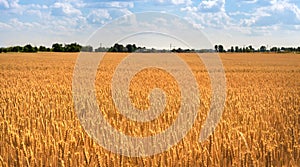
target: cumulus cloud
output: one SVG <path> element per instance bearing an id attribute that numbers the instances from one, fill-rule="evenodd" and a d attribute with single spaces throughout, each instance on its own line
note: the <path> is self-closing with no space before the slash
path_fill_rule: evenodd
<path id="1" fill-rule="evenodd" d="M 189 6 L 194 2 L 191 0 L 156 0 L 153 2 L 167 5 L 182 5 Z M 152 1 L 149 0 L 145 0 L 150 2 Z"/>
<path id="2" fill-rule="evenodd" d="M 56 2 L 52 7 L 52 15 L 68 15 L 66 16 L 75 15 L 80 15 L 82 14 L 80 10 L 76 8 L 72 5 L 69 3 Z"/>
<path id="3" fill-rule="evenodd" d="M 97 23 L 104 24 L 105 20 L 109 20 L 112 19 L 112 18 L 109 13 L 107 9 L 94 9 L 96 10 L 92 10 L 88 15 L 87 18 L 90 23 Z"/>
<path id="4" fill-rule="evenodd" d="M 225 0 L 203 0 L 199 5 L 198 7 L 201 12 L 214 12 L 225 11 Z"/>
<path id="5" fill-rule="evenodd" d="M 15 28 L 17 30 L 29 30 L 33 28 L 37 28 L 41 27 L 41 24 L 36 22 L 25 22 L 18 20 L 20 19 L 14 18 L 12 19 L 10 19 L 9 24 L 9 26 L 11 26 Z"/>
<path id="6" fill-rule="evenodd" d="M 101 8 L 103 9 L 106 8 L 104 9 L 111 8 L 121 8 L 119 9 L 126 8 L 133 8 L 134 6 L 134 2 L 130 1 L 106 1 L 102 2 L 93 2 L 87 3 L 86 2 L 85 7 L 90 8 L 99 8 L 97 9 Z"/>
<path id="7" fill-rule="evenodd" d="M 192 12 L 196 12 L 198 10 L 197 7 L 191 6 L 186 6 L 188 7 L 184 7 L 180 9 L 181 11 Z"/>
<path id="8" fill-rule="evenodd" d="M 2 22 L 0 22 L 0 29 L 8 29 L 12 28 L 10 25 Z"/>
<path id="9" fill-rule="evenodd" d="M 18 4 L 19 2 L 19 0 L 0 0 L 0 6 L 3 6 L 5 8 L 17 8 L 21 6 Z"/>
<path id="10" fill-rule="evenodd" d="M 244 0 L 241 2 L 249 4 L 253 4 L 258 2 L 258 0 Z"/>
<path id="11" fill-rule="evenodd" d="M 299 7 L 295 4 L 288 2 L 290 1 L 284 0 L 272 0 L 271 2 L 270 0 L 270 4 L 271 5 L 258 8 L 251 14 L 250 18 L 243 19 L 242 23 L 247 26 L 265 26 L 269 25 L 286 24 L 300 24 L 300 11 Z"/>
<path id="12" fill-rule="evenodd" d="M 172 3 L 176 5 L 184 4 L 188 5 L 192 4 L 192 1 L 190 0 L 171 0 Z"/>
<path id="13" fill-rule="evenodd" d="M 5 8 L 9 8 L 10 6 L 7 0 L 0 0 L 0 5 L 4 7 Z"/>
<path id="14" fill-rule="evenodd" d="M 134 3 L 132 2 L 122 2 L 115 1 L 111 2 L 108 2 L 107 5 L 111 7 L 118 8 L 133 8 L 134 7 Z"/>
<path id="15" fill-rule="evenodd" d="M 187 17 L 186 15 L 187 20 L 195 26 L 193 27 L 201 28 L 208 27 L 221 28 L 228 27 L 228 25 L 231 25 L 231 19 L 226 12 L 225 7 L 225 0 L 202 0 L 196 7 L 194 6 L 188 6 L 184 8 L 181 8 L 182 11 L 186 11 L 187 13 Z"/>

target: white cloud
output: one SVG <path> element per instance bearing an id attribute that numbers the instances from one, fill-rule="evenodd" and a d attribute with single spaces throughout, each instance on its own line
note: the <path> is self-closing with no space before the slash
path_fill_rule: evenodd
<path id="1" fill-rule="evenodd" d="M 205 0 L 201 2 L 200 2 L 198 6 L 197 7 L 191 6 L 186 7 L 181 9 L 182 11 L 186 11 L 187 12 L 187 16 L 186 17 L 195 27 L 200 28 L 208 27 L 219 28 L 224 28 L 232 25 L 231 21 L 233 20 L 227 15 L 225 8 L 225 0 Z"/>
<path id="2" fill-rule="evenodd" d="M 295 4 L 288 2 L 290 1 L 284 0 L 274 0 L 270 1 L 270 6 L 266 6 L 258 8 L 251 14 L 250 18 L 242 19 L 242 23 L 247 26 L 263 26 L 281 24 L 299 24 L 300 22 L 300 11 L 299 7 Z"/>
<path id="3" fill-rule="evenodd" d="M 2 22 L 0 22 L 0 29 L 8 29 L 12 28 L 10 25 Z"/>
<path id="4" fill-rule="evenodd" d="M 23 14 L 24 9 L 25 10 L 22 6 L 22 5 L 19 4 L 19 0 L 0 0 L 0 9 L 4 9 L 4 11 L 2 12 L 8 13 L 6 12 L 17 14 Z"/>
<path id="5" fill-rule="evenodd" d="M 20 21 L 16 18 L 13 18 L 12 20 L 11 18 L 9 22 L 10 26 L 14 27 L 14 29 L 19 30 L 29 30 L 33 28 L 38 28 L 42 25 L 36 22 L 24 22 Z"/>
<path id="6" fill-rule="evenodd" d="M 93 10 L 88 14 L 87 18 L 89 22 L 93 23 L 97 23 L 104 24 L 105 20 L 109 20 L 112 19 L 112 18 L 109 13 L 107 9 L 96 9 L 94 10 Z"/>
<path id="7" fill-rule="evenodd" d="M 192 4 L 192 1 L 190 0 L 171 0 L 172 3 L 176 5 L 184 4 L 188 5 Z"/>
<path id="8" fill-rule="evenodd" d="M 114 1 L 112 2 L 108 2 L 107 5 L 114 8 L 133 8 L 134 7 L 134 3 L 132 2 L 122 2 Z"/>
<path id="9" fill-rule="evenodd" d="M 9 1 L 10 3 L 10 7 L 15 8 L 16 8 L 20 7 L 19 3 L 18 5 L 19 1 L 20 0 L 13 0 Z"/>
<path id="10" fill-rule="evenodd" d="M 42 12 L 39 10 L 27 10 L 26 13 L 36 16 L 39 16 L 37 17 L 42 18 Z"/>
<path id="11" fill-rule="evenodd" d="M 258 0 L 244 0 L 241 2 L 249 4 L 253 4 L 258 2 Z"/>
<path id="12" fill-rule="evenodd" d="M 0 0 L 0 5 L 2 5 L 6 8 L 9 8 L 10 6 L 7 0 Z"/>
<path id="13" fill-rule="evenodd" d="M 52 7 L 53 9 L 53 15 L 80 15 L 82 14 L 80 10 L 78 9 L 77 9 L 69 3 L 56 2 Z"/>
<path id="14" fill-rule="evenodd" d="M 44 5 L 35 4 L 32 4 L 25 6 L 26 8 L 31 9 L 48 9 L 48 6 Z"/>
<path id="15" fill-rule="evenodd" d="M 192 12 L 196 12 L 198 10 L 197 7 L 189 6 L 179 9 L 182 11 Z"/>
<path id="16" fill-rule="evenodd" d="M 241 22 L 241 26 L 242 25 L 250 26 L 254 24 L 262 17 L 267 17 L 272 15 L 266 11 L 262 10 L 258 10 L 253 14 L 249 16 L 251 17 L 247 19 L 243 19 Z"/>
<path id="17" fill-rule="evenodd" d="M 225 11 L 225 0 L 203 0 L 199 5 L 198 7 L 201 12 L 212 12 Z"/>
<path id="18" fill-rule="evenodd" d="M 294 25 L 294 27 L 296 30 L 300 30 L 300 25 Z"/>
<path id="19" fill-rule="evenodd" d="M 86 6 L 86 3 L 84 1 L 80 0 L 64 0 L 65 3 L 69 3 L 73 5 L 78 8 L 81 8 Z"/>
<path id="20" fill-rule="evenodd" d="M 179 5 L 184 5 L 189 6 L 193 3 L 192 0 L 156 0 L 154 1 L 162 4 L 166 4 Z M 149 0 L 145 0 L 150 2 L 152 1 Z"/>

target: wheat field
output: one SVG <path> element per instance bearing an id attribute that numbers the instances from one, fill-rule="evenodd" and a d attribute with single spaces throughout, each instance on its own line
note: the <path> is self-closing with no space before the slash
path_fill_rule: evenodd
<path id="1" fill-rule="evenodd" d="M 185 137 L 178 143 L 163 153 L 147 157 L 128 157 L 112 153 L 103 148 L 90 138 L 81 126 L 74 109 L 72 93 L 72 80 L 74 67 L 78 53 L 8 53 L 0 55 L 0 162 L 0 166 L 300 166 L 300 54 L 248 53 L 249 54 L 234 53 L 220 54 L 226 72 L 227 92 L 225 108 L 221 120 L 212 135 L 202 143 L 198 142 L 199 134 L 210 107 L 211 91 L 209 78 L 202 61 L 193 53 L 178 54 L 191 68 L 199 86 L 200 97 L 200 106 L 195 124 Z M 126 55 L 125 53 L 108 53 L 99 66 L 95 84 L 96 88 L 96 94 L 102 113 L 110 124 L 119 131 L 127 135 L 138 136 L 146 136 L 158 134 L 172 124 L 176 118 L 180 102 L 180 92 L 173 77 L 162 70 L 154 69 L 146 69 L 137 74 L 130 83 L 130 97 L 133 104 L 140 109 L 147 109 L 149 105 L 148 93 L 152 88 L 161 87 L 167 94 L 167 105 L 165 110 L 159 118 L 150 122 L 142 123 L 129 120 L 118 112 L 114 106 L 111 97 L 111 78 L 116 67 Z"/>

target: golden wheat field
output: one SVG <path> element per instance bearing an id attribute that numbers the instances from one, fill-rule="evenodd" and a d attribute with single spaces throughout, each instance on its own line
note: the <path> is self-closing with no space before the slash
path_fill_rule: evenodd
<path id="1" fill-rule="evenodd" d="M 72 93 L 72 80 L 74 67 L 78 53 L 8 53 L 0 55 L 0 166 L 300 166 L 300 54 L 250 53 L 246 54 L 234 53 L 220 54 L 225 69 L 227 86 L 225 108 L 221 119 L 213 134 L 205 141 L 201 143 L 198 140 L 200 131 L 209 110 L 211 95 L 210 80 L 201 60 L 195 54 L 187 53 L 178 55 L 190 66 L 199 86 L 200 98 L 200 106 L 195 124 L 185 137 L 178 143 L 163 153 L 147 157 L 128 157 L 112 153 L 98 145 L 82 128 L 75 112 Z M 138 136 L 147 136 L 159 133 L 172 124 L 176 118 L 180 102 L 180 92 L 173 77 L 162 70 L 149 68 L 142 71 L 133 78 L 130 85 L 130 97 L 133 104 L 140 109 L 146 109 L 149 105 L 148 92 L 155 87 L 161 87 L 167 93 L 167 104 L 163 113 L 156 119 L 150 122 L 142 123 L 129 120 L 117 111 L 111 99 L 111 81 L 114 70 L 126 55 L 125 53 L 108 53 L 99 66 L 95 84 L 96 88 L 96 94 L 102 113 L 110 124 L 119 131 L 127 135 Z"/>

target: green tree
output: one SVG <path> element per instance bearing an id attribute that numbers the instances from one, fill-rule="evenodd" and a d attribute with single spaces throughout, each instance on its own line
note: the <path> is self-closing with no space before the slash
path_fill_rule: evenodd
<path id="1" fill-rule="evenodd" d="M 246 47 L 246 52 L 250 52 L 250 51 L 249 47 Z"/>
<path id="2" fill-rule="evenodd" d="M 128 52 L 135 52 L 137 49 L 135 44 L 131 45 L 132 44 L 127 44 L 126 47 Z"/>
<path id="3" fill-rule="evenodd" d="M 44 46 L 40 46 L 38 50 L 38 51 L 43 52 L 47 51 L 47 48 Z"/>
<path id="4" fill-rule="evenodd" d="M 220 52 L 219 51 L 218 45 L 215 45 L 214 47 L 216 52 Z"/>
<path id="5" fill-rule="evenodd" d="M 273 47 L 269 50 L 272 52 L 277 52 L 277 47 Z"/>
<path id="6" fill-rule="evenodd" d="M 64 50 L 62 44 L 56 43 L 52 45 L 52 51 L 55 52 L 63 52 Z"/>
<path id="7" fill-rule="evenodd" d="M 223 45 L 218 45 L 218 51 L 221 52 L 225 52 Z"/>
<path id="8" fill-rule="evenodd" d="M 23 52 L 37 52 L 37 51 L 36 47 L 33 47 L 29 44 L 25 45 L 23 48 Z"/>
<path id="9" fill-rule="evenodd" d="M 237 46 L 235 46 L 235 52 L 239 52 L 239 47 Z"/>
<path id="10" fill-rule="evenodd" d="M 250 52 L 254 52 L 254 47 L 253 49 L 252 45 L 249 45 L 249 48 Z"/>
<path id="11" fill-rule="evenodd" d="M 70 44 L 65 44 L 64 51 L 65 52 L 80 52 L 80 51 L 82 47 L 82 46 L 76 43 L 72 43 Z"/>
<path id="12" fill-rule="evenodd" d="M 1 52 L 6 53 L 7 53 L 7 48 L 1 48 Z"/>
<path id="13" fill-rule="evenodd" d="M 260 48 L 260 52 L 266 52 L 266 46 L 261 46 Z"/>
<path id="14" fill-rule="evenodd" d="M 19 46 L 15 46 L 11 48 L 11 51 L 14 52 L 22 52 L 23 51 L 23 47 Z"/>
<path id="15" fill-rule="evenodd" d="M 115 45 L 109 49 L 108 52 L 127 52 L 128 51 L 126 47 L 125 47 L 121 44 L 115 43 L 117 44 L 113 44 Z"/>

